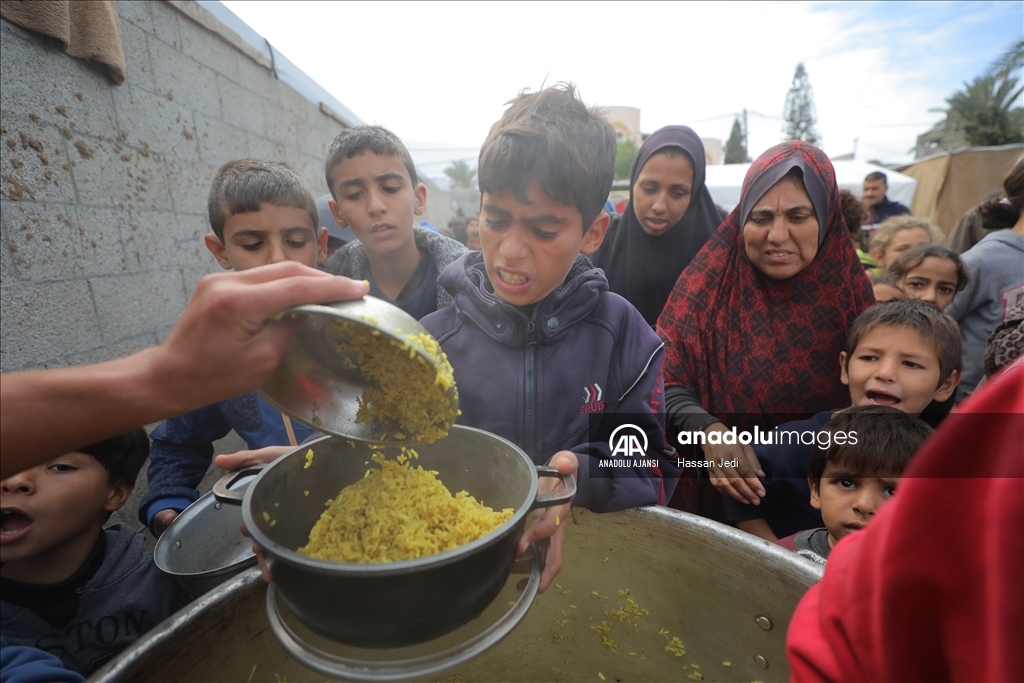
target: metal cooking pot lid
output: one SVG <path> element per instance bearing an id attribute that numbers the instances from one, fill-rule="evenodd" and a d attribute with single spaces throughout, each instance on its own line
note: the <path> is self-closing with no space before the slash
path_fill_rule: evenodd
<path id="1" fill-rule="evenodd" d="M 290 655 L 312 669 L 338 679 L 356 681 L 397 681 L 433 675 L 459 665 L 484 652 L 502 640 L 525 617 L 538 593 L 542 567 L 540 555 L 533 546 L 532 570 L 525 589 L 521 593 L 515 588 L 522 575 L 512 573 L 501 592 L 479 617 L 456 630 L 432 641 L 412 646 L 388 649 L 359 648 L 338 643 L 317 634 L 300 623 L 292 613 L 286 601 L 278 595 L 273 584 L 268 587 L 266 602 L 268 621 L 275 636 Z"/>

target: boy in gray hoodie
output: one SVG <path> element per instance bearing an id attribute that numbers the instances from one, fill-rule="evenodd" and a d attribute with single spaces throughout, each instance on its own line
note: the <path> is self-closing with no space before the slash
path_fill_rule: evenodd
<path id="1" fill-rule="evenodd" d="M 149 450 L 149 440 L 144 430 L 136 429 L 22 472 L 0 482 L 0 563 L 0 588 L 0 628 L 9 644 L 34 647 L 59 657 L 65 667 L 87 676 L 189 601 L 172 577 L 161 573 L 144 547 L 143 535 L 119 524 L 103 528 L 110 515 L 125 504 Z"/>

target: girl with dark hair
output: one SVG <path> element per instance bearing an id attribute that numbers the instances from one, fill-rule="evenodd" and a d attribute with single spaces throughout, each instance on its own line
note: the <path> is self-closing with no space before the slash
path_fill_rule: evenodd
<path id="1" fill-rule="evenodd" d="M 706 162 L 703 143 L 693 130 L 685 126 L 665 126 L 654 133 L 644 142 L 632 167 L 630 183 L 630 199 L 623 215 L 614 217 L 601 247 L 592 258 L 594 265 L 604 269 L 612 291 L 627 299 L 653 328 L 679 275 L 703 246 L 722 220 L 705 185 Z"/>

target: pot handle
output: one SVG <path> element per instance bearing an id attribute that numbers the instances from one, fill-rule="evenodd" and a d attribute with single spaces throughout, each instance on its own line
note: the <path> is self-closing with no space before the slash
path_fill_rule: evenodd
<path id="1" fill-rule="evenodd" d="M 555 506 L 571 502 L 575 498 L 577 488 L 575 477 L 571 474 L 561 474 L 556 468 L 548 466 L 536 466 L 538 477 L 549 477 L 561 479 L 564 489 L 560 492 L 548 494 L 538 494 L 535 499 L 531 508 L 532 509 Z"/>
<path id="2" fill-rule="evenodd" d="M 244 498 L 244 491 L 234 491 L 229 488 L 246 476 L 260 473 L 264 468 L 266 464 L 257 464 L 227 473 L 215 483 L 212 490 L 216 499 L 221 502 L 237 505 L 241 505 Z"/>

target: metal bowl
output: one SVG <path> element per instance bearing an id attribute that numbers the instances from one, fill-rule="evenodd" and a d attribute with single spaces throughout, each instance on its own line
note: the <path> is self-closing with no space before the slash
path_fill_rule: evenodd
<path id="1" fill-rule="evenodd" d="M 245 492 L 242 509 L 245 526 L 263 552 L 279 595 L 302 624 L 331 640 L 363 647 L 397 647 L 428 641 L 453 630 L 479 615 L 494 599 L 508 578 L 528 513 L 531 509 L 567 503 L 575 496 L 575 479 L 549 467 L 537 467 L 516 445 L 485 431 L 454 425 L 448 436 L 431 444 L 418 446 L 417 466 L 438 471 L 440 480 L 453 492 L 464 490 L 494 509 L 514 508 L 512 518 L 490 534 L 453 550 L 412 560 L 378 564 L 342 563 L 305 557 L 294 550 L 308 543 L 309 532 L 324 511 L 325 502 L 334 499 L 342 488 L 363 478 L 373 451 L 369 445 L 329 436 L 300 447 L 267 466 Z M 538 496 L 538 476 L 562 478 L 564 489 L 556 494 Z M 238 502 L 239 496 L 223 490 L 227 477 L 213 489 L 220 499 Z M 314 453 L 310 467 L 306 467 L 308 450 Z"/>
<path id="2" fill-rule="evenodd" d="M 298 320 L 300 324 L 293 336 L 284 359 L 274 374 L 259 390 L 260 394 L 275 407 L 300 422 L 321 432 L 357 441 L 409 445 L 412 441 L 394 439 L 395 432 L 412 436 L 411 430 L 395 425 L 381 425 L 356 422 L 360 398 L 370 383 L 356 365 L 356 353 L 337 350 L 345 341 L 332 327 L 339 320 L 363 325 L 390 339 L 409 344 L 414 353 L 396 352 L 394 362 L 415 365 L 417 356 L 432 367 L 438 368 L 438 360 L 416 339 L 416 335 L 429 333 L 418 321 L 397 307 L 375 297 L 367 296 L 361 299 L 325 305 L 304 305 L 286 309 L 281 316 Z M 458 396 L 454 385 L 445 393 L 455 416 L 458 411 Z"/>
<path id="3" fill-rule="evenodd" d="M 217 500 L 212 491 L 202 496 L 178 515 L 157 541 L 154 551 L 154 561 L 159 569 L 172 576 L 194 598 L 199 597 L 245 569 L 256 565 L 257 559 L 251 548 L 251 541 L 240 533 L 242 514 L 238 506 L 223 503 Z M 238 477 L 235 490 L 241 496 L 254 476 Z"/>
<path id="4" fill-rule="evenodd" d="M 710 520 L 672 510 L 654 507 L 601 514 L 575 508 L 566 528 L 563 567 L 554 585 L 541 595 L 517 627 L 496 647 L 446 673 L 416 679 L 429 683 L 450 679 L 499 682 L 568 681 L 599 683 L 599 672 L 609 681 L 651 682 L 686 681 L 698 670 L 705 681 L 788 681 L 790 673 L 785 654 L 786 631 L 799 598 L 822 576 L 822 568 L 774 544 Z M 306 667 L 279 645 L 266 622 L 266 589 L 256 569 L 219 588 L 162 623 L 94 675 L 93 681 L 105 683 L 144 681 L 201 681 L 269 683 L 286 679 L 291 683 L 322 683 L 325 676 Z M 612 637 L 618 642 L 619 653 L 605 647 L 589 625 L 608 619 L 604 612 L 622 604 L 615 591 L 626 588 L 640 606 L 650 611 L 631 636 L 628 624 L 613 623 Z M 658 631 L 665 630 L 685 643 L 686 657 L 675 657 L 664 653 L 667 638 Z M 566 618 L 569 623 L 559 627 L 552 622 Z M 565 638 L 563 643 L 552 642 L 554 634 Z"/>

